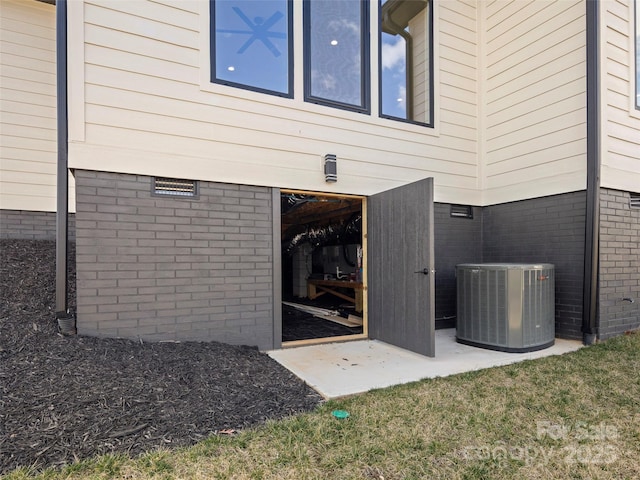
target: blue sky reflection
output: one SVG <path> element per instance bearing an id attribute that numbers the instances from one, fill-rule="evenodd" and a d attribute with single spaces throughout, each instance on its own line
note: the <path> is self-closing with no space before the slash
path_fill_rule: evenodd
<path id="1" fill-rule="evenodd" d="M 217 0 L 215 4 L 215 43 L 216 47 L 215 58 L 215 70 L 217 79 L 286 94 L 289 93 L 289 68 L 288 5 L 286 0 Z"/>

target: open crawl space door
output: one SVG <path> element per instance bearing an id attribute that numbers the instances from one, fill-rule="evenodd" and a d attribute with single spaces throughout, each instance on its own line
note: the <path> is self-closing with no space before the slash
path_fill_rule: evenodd
<path id="1" fill-rule="evenodd" d="M 435 356 L 435 288 L 433 214 L 433 179 L 429 178 L 368 197 L 367 237 L 368 259 L 368 301 L 369 337 L 431 357 Z"/>

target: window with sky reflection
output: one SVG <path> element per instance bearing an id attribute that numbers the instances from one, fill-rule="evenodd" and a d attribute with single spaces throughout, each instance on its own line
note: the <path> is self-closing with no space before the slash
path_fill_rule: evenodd
<path id="1" fill-rule="evenodd" d="M 291 46 L 291 3 L 287 0 L 217 0 L 213 2 L 212 11 L 215 32 L 214 39 L 214 81 L 240 86 L 252 87 L 259 90 L 291 96 L 292 79 L 290 70 Z"/>
<path id="2" fill-rule="evenodd" d="M 377 2 L 366 0 L 304 0 L 302 25 L 304 73 L 304 101 L 370 114 L 371 94 L 379 96 L 379 113 L 383 118 L 433 126 L 432 25 L 430 0 L 381 0 Z M 293 98 L 293 0 L 210 0 L 212 25 L 212 81 L 216 83 Z M 370 36 L 369 5 L 378 5 L 380 22 L 370 33 L 379 34 L 379 84 L 371 86 L 369 40 Z"/>
<path id="3" fill-rule="evenodd" d="M 355 0 L 312 0 L 304 2 L 305 30 L 305 96 L 307 100 L 364 110 L 368 109 L 368 96 L 369 82 L 367 66 L 369 62 L 367 44 L 364 37 L 368 32 L 367 3 Z"/>
<path id="4" fill-rule="evenodd" d="M 380 84 L 381 116 L 425 124 L 431 124 L 431 44 L 429 9 L 428 0 L 380 0 Z"/>

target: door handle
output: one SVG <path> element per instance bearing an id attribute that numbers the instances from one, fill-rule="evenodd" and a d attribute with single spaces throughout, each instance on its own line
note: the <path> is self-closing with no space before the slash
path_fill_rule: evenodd
<path id="1" fill-rule="evenodd" d="M 416 273 L 421 273 L 425 275 L 429 275 L 429 271 L 428 268 L 424 268 L 424 269 L 417 271 L 413 272 Z"/>

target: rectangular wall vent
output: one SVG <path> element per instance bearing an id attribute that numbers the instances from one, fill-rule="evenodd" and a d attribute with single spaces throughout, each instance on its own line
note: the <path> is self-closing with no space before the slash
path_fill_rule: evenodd
<path id="1" fill-rule="evenodd" d="M 630 193 L 630 207 L 633 208 L 640 208 L 640 193 Z"/>
<path id="2" fill-rule="evenodd" d="M 466 218 L 473 219 L 473 209 L 471 205 L 451 205 L 450 214 L 451 217 Z"/>
<path id="3" fill-rule="evenodd" d="M 154 177 L 153 182 L 153 193 L 159 195 L 163 195 L 187 197 L 193 197 L 197 196 L 197 182 L 193 180 L 176 179 L 159 177 Z"/>

